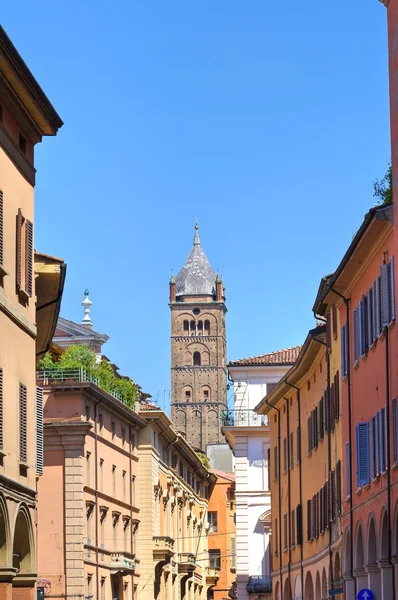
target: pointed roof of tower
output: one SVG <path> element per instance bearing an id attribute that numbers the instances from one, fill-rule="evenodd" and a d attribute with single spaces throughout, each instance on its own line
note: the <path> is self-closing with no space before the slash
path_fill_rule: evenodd
<path id="1" fill-rule="evenodd" d="M 197 224 L 196 223 L 193 246 L 184 265 L 176 277 L 176 295 L 215 295 L 215 283 L 217 275 L 210 265 L 206 255 L 201 247 Z"/>

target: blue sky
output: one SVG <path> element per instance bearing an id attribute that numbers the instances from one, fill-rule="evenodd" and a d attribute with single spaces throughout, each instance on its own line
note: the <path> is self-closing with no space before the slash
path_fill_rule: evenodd
<path id="1" fill-rule="evenodd" d="M 384 174 L 390 157 L 386 22 L 385 7 L 375 0 L 358 3 L 285 0 L 281 2 L 258 0 L 134 0 L 64 2 L 22 0 L 2 6 L 2 24 L 66 124 L 55 139 L 46 139 L 37 149 L 36 248 L 65 259 L 69 267 L 62 311 L 64 317 L 79 321 L 84 288 L 89 287 L 94 328 L 111 336 L 104 350 L 109 357 L 163 404 L 170 386 L 168 282 L 172 268 L 177 273 L 191 248 L 195 217 L 199 220 L 202 244 L 213 267 L 221 272 L 226 286 L 228 353 L 230 359 L 258 354 L 301 343 L 314 321 L 311 309 L 321 276 L 334 270 L 369 207 L 374 204 L 372 182 Z"/>

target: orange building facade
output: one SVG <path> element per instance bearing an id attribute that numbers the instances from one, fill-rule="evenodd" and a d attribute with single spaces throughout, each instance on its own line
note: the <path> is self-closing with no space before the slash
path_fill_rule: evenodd
<path id="1" fill-rule="evenodd" d="M 342 348 L 342 402 L 344 474 L 343 505 L 344 548 L 342 569 L 345 581 L 346 598 L 350 598 L 363 589 L 370 589 L 378 600 L 385 600 L 396 597 L 398 554 L 398 444 L 397 379 L 396 307 L 393 206 L 382 206 L 370 210 L 338 268 L 321 289 L 314 308 L 321 315 L 329 302 L 336 301 L 340 315 Z"/>
<path id="2" fill-rule="evenodd" d="M 270 466 L 272 521 L 272 549 L 273 563 L 272 580 L 273 598 L 277 600 L 297 598 L 308 600 L 327 598 L 331 589 L 337 599 L 343 597 L 339 592 L 342 586 L 340 568 L 342 536 L 341 514 L 342 510 L 341 479 L 341 414 L 339 392 L 339 347 L 337 335 L 331 335 L 339 329 L 329 321 L 328 326 L 322 324 L 310 331 L 294 365 L 257 406 L 255 411 L 269 416 L 271 457 Z M 335 320 L 338 313 L 334 310 Z"/>
<path id="3" fill-rule="evenodd" d="M 235 475 L 213 469 L 212 473 L 217 476 L 217 480 L 212 490 L 209 501 L 208 510 L 209 536 L 208 534 L 209 564 L 212 568 L 219 569 L 219 579 L 211 591 L 211 597 L 215 600 L 228 600 L 228 594 L 233 593 L 236 576 L 236 548 L 235 503 Z"/>

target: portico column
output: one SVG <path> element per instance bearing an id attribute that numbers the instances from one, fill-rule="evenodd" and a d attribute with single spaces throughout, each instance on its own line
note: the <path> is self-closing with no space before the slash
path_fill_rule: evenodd
<path id="1" fill-rule="evenodd" d="M 379 568 L 377 564 L 369 564 L 371 565 L 366 565 L 365 569 L 368 575 L 368 583 L 367 587 L 373 592 L 376 599 L 380 598 L 382 600 L 381 587 L 381 573 Z"/>
<path id="2" fill-rule="evenodd" d="M 383 560 L 378 562 L 379 567 L 381 575 L 381 600 L 387 600 L 391 596 L 392 584 L 392 575 L 393 571 L 391 566 L 387 560 Z"/>
<path id="3" fill-rule="evenodd" d="M 355 598 L 355 580 L 352 578 L 350 573 L 344 573 L 343 576 L 344 582 L 345 596 L 346 600 L 351 600 Z"/>
<path id="4" fill-rule="evenodd" d="M 368 587 L 368 578 L 365 569 L 361 568 L 362 569 L 355 569 L 354 571 L 354 575 L 357 582 L 357 588 L 358 590 L 365 589 Z"/>

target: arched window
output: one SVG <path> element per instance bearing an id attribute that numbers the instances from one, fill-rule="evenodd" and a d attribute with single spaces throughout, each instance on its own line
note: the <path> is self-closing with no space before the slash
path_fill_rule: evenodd
<path id="1" fill-rule="evenodd" d="M 199 320 L 198 323 L 198 330 L 199 334 L 202 334 L 203 332 L 203 321 Z"/>
<path id="2" fill-rule="evenodd" d="M 205 320 L 204 326 L 205 332 L 206 334 L 210 334 L 210 322 L 209 320 Z"/>
<path id="3" fill-rule="evenodd" d="M 184 320 L 183 325 L 183 327 L 184 331 L 188 331 L 189 329 L 189 322 L 188 320 Z"/>
<path id="4" fill-rule="evenodd" d="M 195 351 L 193 355 L 193 365 L 196 366 L 200 366 L 201 364 L 201 357 L 200 352 L 196 351 Z"/>
<path id="5" fill-rule="evenodd" d="M 190 324 L 190 327 L 191 331 L 195 331 L 196 327 L 195 326 L 195 321 L 192 320 Z"/>

